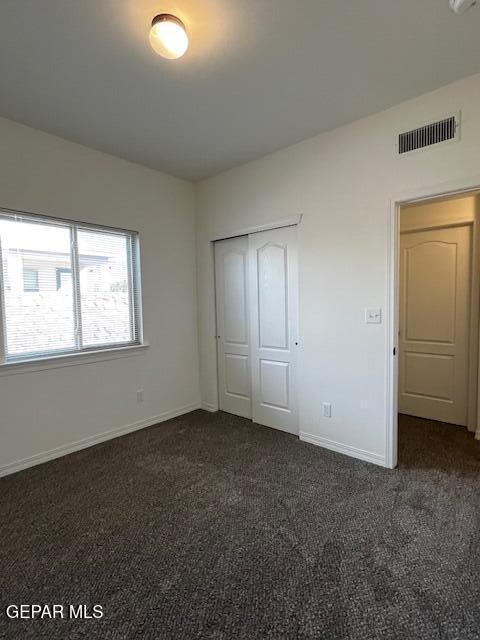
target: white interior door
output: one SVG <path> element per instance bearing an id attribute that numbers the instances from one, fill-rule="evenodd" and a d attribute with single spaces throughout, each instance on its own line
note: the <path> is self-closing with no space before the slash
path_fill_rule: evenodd
<path id="1" fill-rule="evenodd" d="M 249 235 L 249 281 L 251 353 L 252 367 L 252 406 L 253 420 L 258 423 L 293 433 L 298 434 L 298 418 L 296 384 L 296 356 L 298 341 L 298 286 L 297 241 L 296 227 L 286 227 Z"/>
<path id="2" fill-rule="evenodd" d="M 399 366 L 399 412 L 440 421 L 462 425 L 467 425 L 469 322 L 471 275 L 471 226 L 464 226 L 401 234 L 401 248 Z"/>
<path id="3" fill-rule="evenodd" d="M 248 418 L 252 417 L 251 401 L 249 327 L 247 267 L 248 253 L 248 236 L 244 236 L 221 241 L 215 243 L 215 268 L 217 319 L 217 343 L 219 390 L 219 406 L 221 410 Z"/>

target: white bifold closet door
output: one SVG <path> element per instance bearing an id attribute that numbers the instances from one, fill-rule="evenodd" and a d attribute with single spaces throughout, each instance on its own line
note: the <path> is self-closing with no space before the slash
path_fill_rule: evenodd
<path id="1" fill-rule="evenodd" d="M 298 342 L 298 275 L 296 227 L 285 227 L 218 242 L 215 248 L 218 344 L 219 406 L 224 411 L 251 418 L 258 423 L 292 433 L 298 434 L 298 417 L 296 379 L 296 366 Z"/>
<path id="2" fill-rule="evenodd" d="M 215 270 L 216 292 L 218 372 L 219 382 L 219 408 L 224 411 L 248 418 L 252 418 L 249 327 L 248 298 L 248 236 L 243 236 L 215 243 Z"/>
<path id="3" fill-rule="evenodd" d="M 253 418 L 255 422 L 292 433 L 298 434 L 298 420 L 296 382 L 296 366 L 298 342 L 298 285 L 297 240 L 296 227 L 286 227 L 249 235 L 249 274 L 252 380 L 252 396 Z"/>

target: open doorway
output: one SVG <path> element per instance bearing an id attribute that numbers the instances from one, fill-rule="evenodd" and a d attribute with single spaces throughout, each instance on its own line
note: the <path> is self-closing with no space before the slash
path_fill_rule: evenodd
<path id="1" fill-rule="evenodd" d="M 398 405 L 399 461 L 402 462 L 402 443 L 408 443 L 408 438 L 420 438 L 424 435 L 432 444 L 436 436 L 444 438 L 444 444 L 451 438 L 472 440 L 478 427 L 479 305 L 479 236 L 480 190 L 466 193 L 402 204 L 399 210 L 398 273 L 397 287 L 398 357 L 397 391 Z"/>

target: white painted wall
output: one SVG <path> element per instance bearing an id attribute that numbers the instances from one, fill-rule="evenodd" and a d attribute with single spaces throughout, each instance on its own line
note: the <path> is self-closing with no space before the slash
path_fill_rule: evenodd
<path id="1" fill-rule="evenodd" d="M 469 195 L 463 197 L 453 198 L 432 202 L 413 203 L 401 207 L 400 224 L 400 231 L 404 232 L 431 226 L 457 223 L 462 222 L 472 222 L 475 220 L 476 200 L 476 195 Z"/>
<path id="2" fill-rule="evenodd" d="M 387 308 L 387 256 L 390 240 L 389 224 L 392 213 L 391 201 L 411 194 L 412 199 L 428 191 L 441 193 L 457 182 L 480 185 L 480 76 L 476 75 L 383 112 L 303 142 L 198 184 L 197 255 L 198 269 L 199 330 L 202 400 L 206 405 L 217 406 L 213 269 L 212 251 L 209 241 L 212 237 L 231 234 L 240 228 L 262 224 L 304 212 L 299 230 L 300 302 L 300 430 L 316 441 L 381 463 L 385 461 L 387 412 L 387 324 L 367 325 L 362 322 L 366 306 Z M 396 156 L 396 133 L 457 112 L 462 112 L 461 140 L 401 157 Z M 332 401 L 332 418 L 321 418 L 321 401 Z"/>
<path id="3" fill-rule="evenodd" d="M 0 377 L 0 474 L 17 468 L 17 462 L 46 452 L 97 436 L 107 431 L 138 423 L 145 424 L 156 418 L 197 407 L 199 402 L 196 313 L 194 192 L 191 184 L 0 118 L 0 207 L 43 213 L 95 223 L 134 229 L 140 232 L 144 302 L 144 333 L 151 346 L 139 354 L 115 360 Z M 136 391 L 144 388 L 145 402 L 137 404 Z"/>

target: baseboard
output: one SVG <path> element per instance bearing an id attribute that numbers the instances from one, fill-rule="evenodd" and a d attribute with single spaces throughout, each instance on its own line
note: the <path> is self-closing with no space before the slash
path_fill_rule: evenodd
<path id="1" fill-rule="evenodd" d="M 202 402 L 201 404 L 201 408 L 209 412 L 217 412 L 218 410 L 218 406 L 208 402 Z"/>
<path id="2" fill-rule="evenodd" d="M 0 477 L 8 475 L 22 470 L 89 447 L 114 438 L 160 423 L 195 410 L 201 408 L 201 403 L 197 402 L 176 409 L 164 412 L 162 414 L 145 419 L 117 428 L 64 445 L 48 451 L 42 452 L 26 458 L 4 465 L 0 467 Z"/>
<path id="3" fill-rule="evenodd" d="M 337 442 L 320 436 L 304 432 L 300 432 L 300 440 L 329 449 L 336 452 L 381 466 L 386 467 L 386 462 L 384 456 L 367 451 L 358 448 L 343 444 Z"/>

